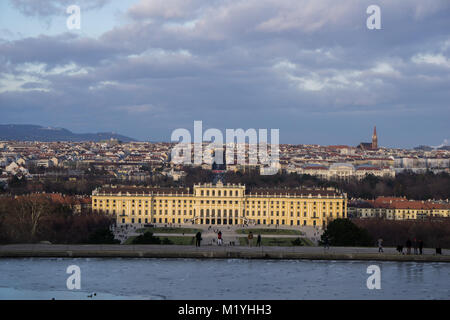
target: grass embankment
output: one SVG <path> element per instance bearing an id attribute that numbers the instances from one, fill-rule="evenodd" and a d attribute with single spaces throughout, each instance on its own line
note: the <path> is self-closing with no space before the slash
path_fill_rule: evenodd
<path id="1" fill-rule="evenodd" d="M 194 237 L 178 236 L 170 236 L 168 237 L 159 237 L 161 241 L 162 244 L 185 245 L 194 245 L 195 243 Z M 166 239 L 170 241 L 170 243 L 168 243 L 164 240 Z"/>
<path id="2" fill-rule="evenodd" d="M 184 245 L 194 245 L 195 243 L 194 237 L 184 236 L 164 236 L 162 237 L 156 237 L 154 238 L 159 238 L 161 242 L 161 244 Z M 132 245 L 133 241 L 136 237 L 137 236 L 132 236 L 126 240 L 124 244 L 127 245 Z"/>
<path id="3" fill-rule="evenodd" d="M 146 228 L 138 229 L 137 232 L 143 233 L 147 231 L 148 231 L 154 234 L 158 233 L 162 233 L 187 234 L 195 234 L 200 231 L 201 233 L 201 229 L 192 228 L 188 228 L 168 227 L 152 227 L 150 228 Z"/>
<path id="4" fill-rule="evenodd" d="M 248 234 L 250 231 L 255 235 L 259 234 L 264 235 L 303 235 L 303 232 L 299 231 L 300 230 L 286 229 L 275 229 L 265 228 L 261 228 L 259 229 L 238 229 L 237 228 L 236 233 L 241 234 Z"/>
<path id="5" fill-rule="evenodd" d="M 311 246 L 313 245 L 309 239 L 303 238 L 286 238 L 266 237 L 262 237 L 261 240 L 261 245 L 264 246 Z M 247 238 L 241 237 L 240 236 L 239 241 L 239 242 L 241 246 L 248 246 L 248 242 Z M 254 238 L 253 241 L 253 246 L 256 246 L 256 238 Z M 293 241 L 297 243 L 294 245 Z"/>

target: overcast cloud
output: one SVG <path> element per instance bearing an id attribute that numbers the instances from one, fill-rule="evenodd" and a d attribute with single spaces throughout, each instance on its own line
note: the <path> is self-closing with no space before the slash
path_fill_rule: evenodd
<path id="1" fill-rule="evenodd" d="M 24 24 L 42 20 L 50 21 L 51 29 L 43 23 L 40 33 L 18 31 L 19 25 L 0 22 L 0 123 L 28 123 L 66 127 L 76 132 L 114 131 L 143 140 L 169 140 L 173 129 L 181 127 L 193 130 L 193 120 L 202 120 L 205 128 L 279 128 L 281 143 L 355 144 L 370 139 L 373 125 L 377 125 L 380 145 L 387 146 L 439 145 L 450 136 L 450 0 L 434 0 L 363 1 L 357 0 L 152 0 L 130 1 L 125 9 L 116 7 L 118 2 L 108 0 L 78 1 L 82 11 L 81 30 L 67 30 L 65 9 L 72 1 L 57 1 L 11 0 L 2 5 L 2 15 L 18 14 Z M 382 30 L 367 30 L 366 25 L 366 7 L 374 3 L 381 7 Z M 97 36 L 90 28 L 99 30 L 101 22 L 114 22 L 113 27 Z M 93 16 L 97 24 L 90 24 Z"/>

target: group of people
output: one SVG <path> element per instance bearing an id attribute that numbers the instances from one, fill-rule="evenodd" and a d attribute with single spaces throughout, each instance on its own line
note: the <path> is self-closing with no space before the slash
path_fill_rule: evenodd
<path id="1" fill-rule="evenodd" d="M 249 248 L 250 247 L 254 246 L 253 245 L 253 233 L 250 231 L 247 237 L 248 241 Z M 258 234 L 257 239 L 256 246 L 259 247 L 261 246 L 261 242 L 262 238 L 261 239 L 261 234 Z"/>
<path id="2" fill-rule="evenodd" d="M 111 232 L 112 231 L 114 235 L 114 239 L 116 239 L 123 243 L 132 235 L 136 233 L 137 233 L 138 227 L 139 226 L 126 224 L 124 225 L 116 226 L 116 225 L 111 228 Z"/>
<path id="3" fill-rule="evenodd" d="M 424 242 L 421 240 L 417 240 L 415 237 L 412 242 L 409 238 L 408 238 L 406 242 L 406 250 L 407 248 L 406 254 L 409 255 L 411 254 L 411 248 L 415 249 L 414 250 L 414 254 L 416 255 L 418 254 L 422 255 L 423 253 Z M 377 241 L 378 246 L 378 250 L 379 254 L 384 252 L 383 247 L 383 240 L 384 239 L 380 238 Z M 397 249 L 396 249 L 399 253 L 404 254 L 403 249 L 403 245 L 397 245 Z"/>
<path id="4" fill-rule="evenodd" d="M 407 248 L 406 254 L 409 255 L 411 254 L 411 248 L 413 248 L 414 252 L 414 254 L 418 254 L 422 255 L 423 254 L 423 250 L 424 242 L 421 240 L 417 240 L 415 237 L 412 242 L 409 238 L 408 238 L 406 242 L 406 250 Z M 398 245 L 397 247 L 397 251 L 402 254 L 404 254 L 403 251 L 403 245 Z"/>
<path id="5" fill-rule="evenodd" d="M 201 246 L 202 236 L 201 232 L 199 231 L 198 231 L 195 236 L 195 241 L 196 247 L 200 247 Z M 217 230 L 217 244 L 220 246 L 223 245 L 223 241 L 222 232 L 219 230 Z M 252 232 L 250 231 L 247 237 L 249 247 L 252 247 L 253 245 L 253 239 L 254 237 Z M 261 246 L 261 241 L 262 239 L 261 234 L 258 234 L 256 244 L 257 247 Z M 214 230 L 215 231 L 216 233 L 216 230 Z"/>
<path id="6" fill-rule="evenodd" d="M 200 231 L 198 231 L 195 236 L 195 241 L 196 247 L 200 247 L 201 246 L 201 242 L 203 239 L 202 240 L 202 235 Z M 214 232 L 217 232 L 217 243 L 219 246 L 223 244 L 222 232 L 219 230 L 214 230 Z M 207 229 L 210 230 L 210 227 Z"/>

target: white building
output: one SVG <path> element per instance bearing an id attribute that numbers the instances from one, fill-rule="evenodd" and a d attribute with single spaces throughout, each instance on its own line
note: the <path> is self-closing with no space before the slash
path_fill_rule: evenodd
<path id="1" fill-rule="evenodd" d="M 314 164 L 309 164 L 302 167 L 292 168 L 292 167 L 287 171 L 291 172 L 295 172 L 299 174 L 306 174 L 318 177 L 327 180 L 339 180 L 362 179 L 368 175 L 373 175 L 378 177 L 393 178 L 395 177 L 395 170 L 390 167 L 379 167 L 368 165 L 355 166 L 349 163 L 336 163 L 329 166 Z"/>

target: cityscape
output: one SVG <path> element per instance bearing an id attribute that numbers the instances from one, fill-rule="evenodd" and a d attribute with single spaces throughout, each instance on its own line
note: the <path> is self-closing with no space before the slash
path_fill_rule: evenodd
<path id="1" fill-rule="evenodd" d="M 0 268 L 0 300 L 148 300 L 141 310 L 160 311 L 171 318 L 280 317 L 282 311 L 299 312 L 308 300 L 394 300 L 450 300 L 450 19 L 450 3 L 441 0 L 429 5 L 417 0 L 405 1 L 259 0 L 78 0 L 7 0 L 0 4 Z"/>
<path id="2" fill-rule="evenodd" d="M 62 177 L 81 177 L 86 169 L 103 170 L 106 178 L 134 181 L 151 181 L 151 177 L 164 176 L 177 180 L 184 175 L 180 165 L 173 164 L 170 158 L 172 149 L 175 143 L 121 142 L 115 139 L 98 142 L 71 142 L 9 141 L 0 141 L 0 156 L 1 184 L 6 185 L 9 177 L 32 179 L 57 174 Z M 315 145 L 297 145 L 281 144 L 279 169 L 289 173 L 306 174 L 328 180 L 353 178 L 362 179 L 369 174 L 380 177 L 394 178 L 396 174 L 409 170 L 416 173 L 432 172 L 437 174 L 443 172 L 450 173 L 450 147 L 431 148 L 423 146 L 412 149 L 377 148 L 377 137 L 375 132 L 372 143 L 362 143 L 358 146 L 336 145 L 325 146 Z M 248 160 L 250 154 L 245 152 L 245 165 L 234 163 L 225 165 L 228 171 L 243 171 L 258 168 L 259 164 L 251 165 Z M 197 166 L 211 170 L 211 164 L 203 163 Z"/>

